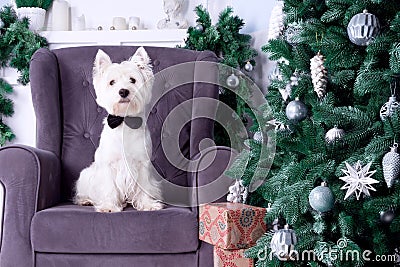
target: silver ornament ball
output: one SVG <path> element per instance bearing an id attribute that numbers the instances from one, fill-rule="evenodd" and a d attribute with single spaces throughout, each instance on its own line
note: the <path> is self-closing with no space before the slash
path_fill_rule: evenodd
<path id="1" fill-rule="evenodd" d="M 395 216 L 395 214 L 393 210 L 389 210 L 385 211 L 381 211 L 380 214 L 380 218 L 381 222 L 389 224 L 394 220 Z"/>
<path id="2" fill-rule="evenodd" d="M 397 151 L 398 144 L 396 142 L 392 148 L 391 146 L 391 151 L 385 154 L 382 160 L 382 165 L 384 177 L 386 183 L 388 188 L 392 187 L 396 178 L 400 175 L 400 155 Z"/>
<path id="3" fill-rule="evenodd" d="M 287 105 L 286 109 L 286 113 L 288 120 L 298 121 L 296 122 L 304 120 L 307 116 L 308 110 L 306 105 L 297 98 L 296 99 L 292 101 Z"/>
<path id="4" fill-rule="evenodd" d="M 247 72 L 251 72 L 253 69 L 253 65 L 249 62 L 247 62 L 244 67 L 244 68 Z"/>
<path id="5" fill-rule="evenodd" d="M 345 134 L 344 130 L 342 129 L 340 129 L 335 126 L 335 127 L 331 129 L 326 133 L 325 138 L 326 142 L 329 144 L 335 143 L 336 142 L 342 140 Z"/>
<path id="6" fill-rule="evenodd" d="M 195 30 L 199 32 L 203 32 L 204 30 L 204 26 L 202 24 L 198 24 L 195 26 Z"/>
<path id="7" fill-rule="evenodd" d="M 297 237 L 295 231 L 289 228 L 289 225 L 286 224 L 283 229 L 278 230 L 273 236 L 270 243 L 271 251 L 272 252 L 281 260 L 286 260 L 290 258 L 291 254 L 291 253 L 295 248 L 296 243 L 297 245 Z"/>
<path id="8" fill-rule="evenodd" d="M 309 203 L 312 208 L 317 211 L 322 213 L 330 211 L 334 206 L 335 200 L 335 198 L 331 190 L 324 181 L 321 185 L 315 188 L 310 192 L 309 197 Z"/>
<path id="9" fill-rule="evenodd" d="M 228 87 L 232 88 L 236 88 L 239 84 L 239 79 L 235 74 L 231 74 L 227 79 L 226 82 L 228 86 Z"/>
<path id="10" fill-rule="evenodd" d="M 256 131 L 258 132 L 255 132 L 253 136 L 253 140 L 257 141 L 255 142 L 263 143 L 263 135 L 261 131 Z"/>
<path id="11" fill-rule="evenodd" d="M 379 34 L 380 28 L 379 20 L 376 16 L 372 14 L 367 12 L 365 9 L 362 13 L 357 14 L 352 17 L 347 27 L 347 31 L 350 41 L 357 45 L 362 46 L 366 46 L 370 44 L 375 38 Z"/>

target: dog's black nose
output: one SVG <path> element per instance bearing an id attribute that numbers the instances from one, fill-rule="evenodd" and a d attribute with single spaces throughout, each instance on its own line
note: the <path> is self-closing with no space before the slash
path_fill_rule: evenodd
<path id="1" fill-rule="evenodd" d="M 126 98 L 129 94 L 129 90 L 125 89 L 121 89 L 119 90 L 119 94 L 122 98 Z"/>

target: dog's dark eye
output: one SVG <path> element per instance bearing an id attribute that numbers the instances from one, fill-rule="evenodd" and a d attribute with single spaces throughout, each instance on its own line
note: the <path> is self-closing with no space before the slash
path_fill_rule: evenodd
<path id="1" fill-rule="evenodd" d="M 131 83 L 134 84 L 136 83 L 136 79 L 135 79 L 131 77 L 130 80 Z"/>
<path id="2" fill-rule="evenodd" d="M 111 80 L 109 83 L 111 86 L 115 84 L 115 80 Z"/>

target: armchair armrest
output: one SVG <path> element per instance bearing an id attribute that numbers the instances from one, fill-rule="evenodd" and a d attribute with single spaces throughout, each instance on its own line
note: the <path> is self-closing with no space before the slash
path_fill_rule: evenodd
<path id="1" fill-rule="evenodd" d="M 25 146 L 14 145 L 6 147 L 0 149 L 0 182 L 4 188 L 5 194 L 3 209 L 3 225 L 0 238 L 0 266 L 33 266 L 33 253 L 30 240 L 30 225 L 33 216 L 36 212 L 54 205 L 60 201 L 60 162 L 57 156 L 51 152 Z"/>
<path id="2" fill-rule="evenodd" d="M 194 172 L 188 173 L 188 179 L 189 185 L 196 188 L 198 190 L 193 190 L 192 203 L 193 210 L 197 210 L 198 205 L 211 202 L 226 201 L 226 195 L 228 191 L 228 187 L 233 183 L 232 179 L 224 175 L 224 171 L 227 170 L 237 155 L 237 152 L 231 148 L 220 146 L 214 146 L 203 150 L 192 158 L 194 166 L 190 169 Z"/>

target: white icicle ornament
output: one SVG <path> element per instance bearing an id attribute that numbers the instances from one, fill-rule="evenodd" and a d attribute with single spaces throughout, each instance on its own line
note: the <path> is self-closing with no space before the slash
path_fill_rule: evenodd
<path id="1" fill-rule="evenodd" d="M 245 203 L 246 200 L 248 195 L 248 191 L 247 187 L 244 186 L 242 180 L 236 180 L 236 181 L 233 185 L 229 187 L 229 193 L 227 196 L 227 201 L 234 203 Z"/>
<path id="2" fill-rule="evenodd" d="M 311 76 L 314 89 L 314 90 L 317 94 L 317 95 L 320 99 L 324 97 L 326 94 L 326 90 L 328 81 L 327 76 L 327 71 L 324 65 L 325 59 L 323 55 L 319 52 L 309 61 L 311 61 L 310 68 L 311 72 Z"/>

